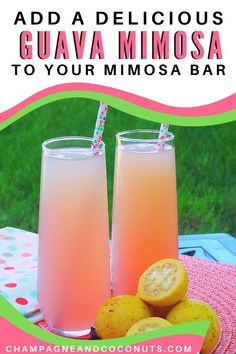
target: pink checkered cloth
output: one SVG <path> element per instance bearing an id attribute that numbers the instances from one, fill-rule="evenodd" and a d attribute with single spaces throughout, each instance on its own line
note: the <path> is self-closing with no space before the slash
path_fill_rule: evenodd
<path id="1" fill-rule="evenodd" d="M 189 289 L 188 296 L 204 301 L 214 308 L 220 319 L 222 332 L 220 341 L 214 353 L 215 354 L 236 354 L 236 266 L 204 260 L 187 256 L 180 256 L 180 259 L 186 268 L 189 276 Z"/>

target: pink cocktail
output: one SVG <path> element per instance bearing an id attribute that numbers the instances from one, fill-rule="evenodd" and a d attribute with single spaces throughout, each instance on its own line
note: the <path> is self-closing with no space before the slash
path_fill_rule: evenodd
<path id="1" fill-rule="evenodd" d="M 178 228 L 177 209 L 176 186 L 175 153 L 173 142 L 174 137 L 171 133 L 167 133 L 167 138 L 163 142 L 158 141 L 158 131 L 137 131 L 133 130 L 117 134 L 116 160 L 115 171 L 113 205 L 112 248 L 112 286 L 115 295 L 128 293 L 135 294 L 137 289 L 138 280 L 143 271 L 153 263 L 162 258 L 178 258 Z"/>
<path id="2" fill-rule="evenodd" d="M 49 326 L 60 333 L 71 336 L 83 335 L 89 332 L 94 323 L 97 308 L 110 296 L 109 252 L 108 218 L 105 155 L 105 147 L 102 142 L 97 151 L 91 150 L 91 139 L 76 137 L 49 139 L 43 145 L 39 230 L 39 262 L 38 285 L 38 298 L 41 311 Z"/>

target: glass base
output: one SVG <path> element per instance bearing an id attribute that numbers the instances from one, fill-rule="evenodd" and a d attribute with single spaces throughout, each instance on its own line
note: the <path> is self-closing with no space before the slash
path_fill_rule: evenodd
<path id="1" fill-rule="evenodd" d="M 89 334 L 91 332 L 91 328 L 77 331 L 66 331 L 57 329 L 53 327 L 52 329 L 54 333 L 58 334 L 62 336 L 75 338 L 78 337 L 82 337 Z"/>

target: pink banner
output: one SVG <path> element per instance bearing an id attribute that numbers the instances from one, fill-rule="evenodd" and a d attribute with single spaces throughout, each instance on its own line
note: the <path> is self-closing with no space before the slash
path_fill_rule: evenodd
<path id="1" fill-rule="evenodd" d="M 78 91 L 83 90 L 93 92 L 97 92 L 119 98 L 142 107 L 158 112 L 169 114 L 185 116 L 201 116 L 218 114 L 229 111 L 236 108 L 236 93 L 233 94 L 220 100 L 206 105 L 195 107 L 175 107 L 167 105 L 124 91 L 105 86 L 92 84 L 80 83 L 67 83 L 49 87 L 41 91 L 40 91 L 29 97 L 15 106 L 5 111 L 0 113 L 0 122 L 3 122 L 24 108 L 36 101 L 46 96 L 60 92 L 73 91 Z"/>
<path id="2" fill-rule="evenodd" d="M 203 337 L 195 335 L 179 335 L 162 337 L 130 345 L 114 347 L 109 340 L 106 346 L 106 341 L 101 343 L 98 341 L 91 341 L 91 345 L 87 344 L 90 341 L 86 342 L 86 348 L 83 341 L 78 340 L 76 344 L 72 345 L 70 344 L 61 346 L 57 345 L 53 345 L 49 343 L 34 337 L 16 327 L 0 316 L 0 354 L 11 353 L 75 353 L 80 352 L 103 353 L 188 353 L 195 354 L 200 353 L 200 349 L 203 341 Z"/>

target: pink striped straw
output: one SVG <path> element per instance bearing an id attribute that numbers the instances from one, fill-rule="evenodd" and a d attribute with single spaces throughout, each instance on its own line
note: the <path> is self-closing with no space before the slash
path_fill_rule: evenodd
<path id="1" fill-rule="evenodd" d="M 108 107 L 104 102 L 100 102 L 99 110 L 98 111 L 97 118 L 92 141 L 91 148 L 93 150 L 97 150 L 102 140 L 102 137 L 106 120 L 107 113 L 108 109 Z"/>
<path id="2" fill-rule="evenodd" d="M 165 146 L 165 140 L 167 137 L 168 130 L 169 128 L 169 124 L 167 123 L 162 123 L 160 128 L 158 140 L 158 146 L 163 147 Z"/>

